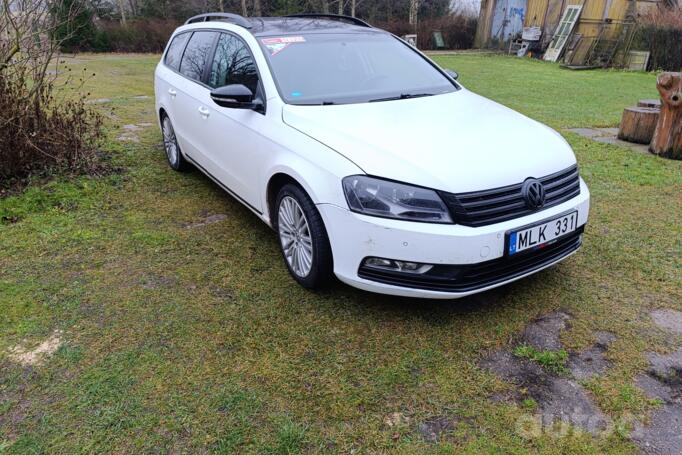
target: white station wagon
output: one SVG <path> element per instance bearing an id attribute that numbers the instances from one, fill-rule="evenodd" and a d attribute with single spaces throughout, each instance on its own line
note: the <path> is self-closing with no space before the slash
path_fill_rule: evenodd
<path id="1" fill-rule="evenodd" d="M 318 288 L 335 276 L 351 286 L 380 293 L 427 298 L 456 298 L 500 286 L 558 263 L 579 250 L 589 210 L 589 190 L 579 175 L 575 155 L 566 141 L 552 129 L 463 88 L 453 71 L 443 69 L 406 42 L 353 17 L 326 15 L 302 15 L 273 18 L 249 18 L 216 12 L 195 17 L 174 32 L 155 74 L 156 107 L 170 167 L 179 171 L 195 166 L 277 231 L 286 266 L 294 279 L 307 288 Z"/>

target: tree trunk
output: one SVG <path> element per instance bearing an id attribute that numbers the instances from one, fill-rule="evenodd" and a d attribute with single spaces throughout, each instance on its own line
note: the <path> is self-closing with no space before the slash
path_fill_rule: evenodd
<path id="1" fill-rule="evenodd" d="M 241 4 L 242 16 L 244 16 L 244 17 L 248 16 L 248 12 L 246 0 L 241 0 Z"/>
<path id="2" fill-rule="evenodd" d="M 351 0 L 351 16 L 354 17 L 356 16 L 356 0 Z"/>
<path id="3" fill-rule="evenodd" d="M 661 110 L 654 136 L 649 149 L 653 153 L 665 157 L 680 160 L 682 160 L 682 73 L 664 73 L 658 76 L 657 83 L 657 87 L 661 97 Z"/>
<path id="4" fill-rule="evenodd" d="M 254 12 L 254 16 L 259 17 L 260 17 L 264 14 L 262 14 L 262 9 L 261 0 L 254 0 L 253 4 Z"/>
<path id="5" fill-rule="evenodd" d="M 620 127 L 618 138 L 625 141 L 642 144 L 648 144 L 651 142 L 660 112 L 656 109 L 640 107 L 632 107 L 624 110 Z"/>
<path id="6" fill-rule="evenodd" d="M 343 15 L 344 13 L 344 0 L 338 0 L 338 9 L 337 13 L 340 15 Z"/>
<path id="7" fill-rule="evenodd" d="M 410 0 L 409 17 L 409 23 L 413 28 L 416 32 L 418 16 L 418 12 L 421 1 L 422 0 Z"/>
<path id="8" fill-rule="evenodd" d="M 128 1 L 130 8 L 131 15 L 132 17 L 136 17 L 138 16 L 139 10 L 137 0 L 128 0 Z"/>
<path id="9" fill-rule="evenodd" d="M 118 5 L 121 17 L 121 24 L 125 26 L 127 22 L 126 18 L 126 14 L 124 0 L 118 0 Z"/>

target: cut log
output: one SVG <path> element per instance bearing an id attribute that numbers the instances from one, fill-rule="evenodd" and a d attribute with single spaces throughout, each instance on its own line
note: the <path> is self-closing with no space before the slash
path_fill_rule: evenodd
<path id="1" fill-rule="evenodd" d="M 661 110 L 656 129 L 649 150 L 653 153 L 665 157 L 680 160 L 682 160 L 682 73 L 663 73 L 657 77 L 657 87 L 660 94 L 662 103 Z"/>
<path id="2" fill-rule="evenodd" d="M 657 109 L 638 107 L 631 107 L 624 110 L 620 127 L 618 138 L 625 141 L 642 144 L 650 144 L 655 131 L 659 116 L 659 110 Z"/>
<path id="3" fill-rule="evenodd" d="M 638 103 L 638 107 L 651 108 L 660 110 L 661 106 L 661 101 L 658 99 L 643 99 L 645 100 L 640 100 Z"/>

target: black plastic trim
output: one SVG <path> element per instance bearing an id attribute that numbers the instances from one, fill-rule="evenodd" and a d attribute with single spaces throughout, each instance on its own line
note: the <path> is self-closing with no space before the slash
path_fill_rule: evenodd
<path id="1" fill-rule="evenodd" d="M 263 215 L 263 212 L 254 207 L 228 187 L 221 182 L 218 178 L 214 176 L 207 170 L 189 155 L 183 152 L 183 154 L 187 160 L 188 160 L 225 191 L 229 193 L 229 194 L 251 210 L 259 215 Z"/>
<path id="2" fill-rule="evenodd" d="M 440 292 L 461 293 L 475 291 L 508 281 L 526 275 L 557 262 L 578 250 L 582 244 L 583 225 L 571 234 L 558 239 L 551 244 L 540 249 L 519 253 L 510 257 L 506 256 L 477 264 L 457 265 L 437 265 L 427 273 L 420 275 L 375 269 L 361 265 L 358 271 L 358 276 L 367 280 L 400 287 Z"/>
<path id="3" fill-rule="evenodd" d="M 523 182 L 494 189 L 472 192 L 454 194 L 441 191 L 438 192 L 450 211 L 453 219 L 456 224 L 474 227 L 485 226 L 522 217 L 558 205 L 571 199 L 580 194 L 580 178 L 577 164 L 566 169 L 537 179 L 545 186 L 546 194 L 545 204 L 541 208 L 532 209 L 527 206 L 522 194 Z"/>

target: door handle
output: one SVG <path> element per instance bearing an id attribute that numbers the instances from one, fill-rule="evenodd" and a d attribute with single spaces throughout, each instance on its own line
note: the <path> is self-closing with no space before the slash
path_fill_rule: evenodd
<path id="1" fill-rule="evenodd" d="M 205 119 L 207 119 L 210 115 L 211 111 L 207 108 L 202 106 L 198 108 L 198 110 L 199 114 Z"/>
<path id="2" fill-rule="evenodd" d="M 171 89 L 168 90 L 168 92 L 172 98 L 175 98 L 177 94 L 177 91 L 171 88 Z"/>

